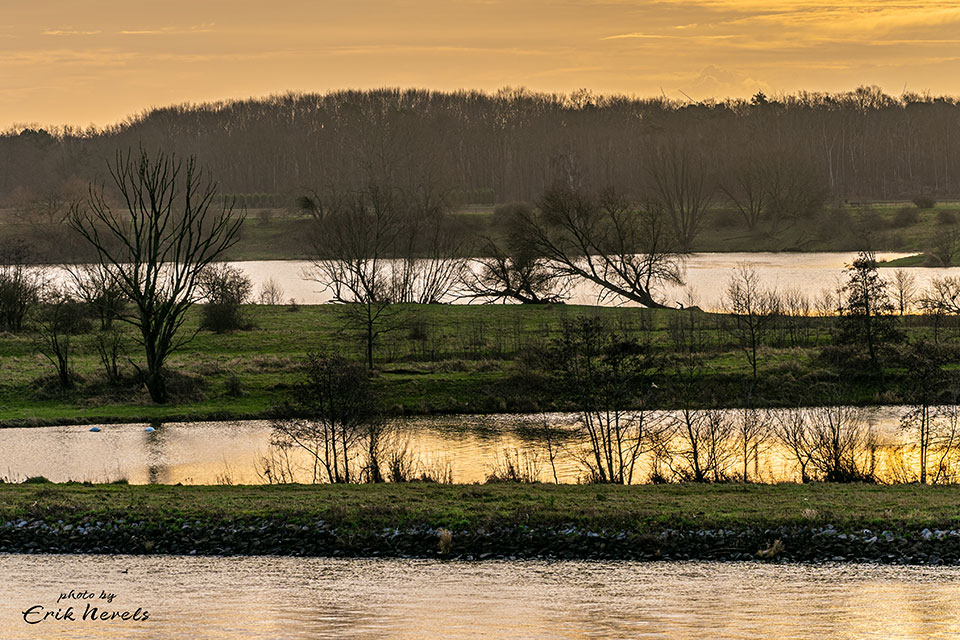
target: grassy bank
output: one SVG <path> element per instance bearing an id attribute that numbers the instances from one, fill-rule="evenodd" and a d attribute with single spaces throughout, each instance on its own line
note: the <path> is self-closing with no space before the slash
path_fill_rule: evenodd
<path id="1" fill-rule="evenodd" d="M 932 247 L 937 236 L 960 225 L 960 202 L 942 202 L 929 209 L 917 209 L 911 202 L 849 203 L 841 207 L 831 204 L 821 213 L 808 218 L 782 221 L 761 220 L 753 230 L 749 229 L 739 213 L 727 205 L 717 204 L 708 211 L 704 225 L 692 248 L 696 252 L 858 251 L 863 247 L 863 230 L 869 230 L 871 246 L 877 251 L 923 251 Z M 309 249 L 303 241 L 309 219 L 280 213 L 268 217 L 252 210 L 243 229 L 242 240 L 231 250 L 230 258 L 236 260 L 309 259 Z M 471 235 L 492 234 L 493 206 L 474 206 L 456 212 L 458 226 Z"/>
<path id="2" fill-rule="evenodd" d="M 871 248 L 878 251 L 923 252 L 935 245 L 936 239 L 960 225 L 960 202 L 942 202 L 929 209 L 918 209 L 910 202 L 859 202 L 842 205 L 830 204 L 822 211 L 805 218 L 778 220 L 761 219 L 754 229 L 749 229 L 740 214 L 728 205 L 717 203 L 708 210 L 702 228 L 691 249 L 696 252 L 858 251 L 863 247 L 864 235 L 868 230 Z M 312 222 L 309 216 L 284 210 L 250 209 L 242 228 L 240 241 L 225 254 L 229 260 L 301 260 L 311 258 L 309 239 Z M 11 210 L 0 209 L 0 241 L 21 238 L 32 246 L 40 260 L 56 263 L 89 260 L 94 257 L 90 249 L 65 225 L 25 224 L 12 215 Z M 471 240 L 483 235 L 497 235 L 496 229 L 492 226 L 494 205 L 469 205 L 453 211 L 457 227 Z"/>
<path id="3" fill-rule="evenodd" d="M 634 487 L 561 485 L 444 485 L 415 483 L 374 485 L 164 486 L 49 484 L 0 484 L 0 522 L 29 518 L 71 522 L 120 518 L 153 521 L 211 521 L 268 519 L 289 522 L 311 522 L 319 519 L 333 527 L 376 530 L 386 527 L 418 526 L 474 529 L 518 525 L 536 527 L 572 523 L 587 528 L 623 528 L 637 532 L 655 532 L 665 529 L 768 528 L 832 524 L 843 529 L 873 528 L 904 529 L 957 527 L 960 522 L 960 487 L 904 485 L 887 486 L 820 484 L 796 485 L 647 485 Z"/>
<path id="4" fill-rule="evenodd" d="M 756 381 L 744 353 L 724 327 L 724 317 L 695 310 L 684 311 L 558 306 L 528 306 L 402 305 L 390 313 L 390 328 L 377 343 L 374 385 L 382 395 L 387 412 L 395 414 L 527 412 L 570 409 L 570 404 L 542 367 L 541 354 L 559 334 L 563 320 L 579 316 L 599 316 L 646 345 L 657 365 L 658 390 L 650 402 L 663 407 L 679 406 L 674 383 L 688 378 L 673 362 L 694 343 L 699 365 L 686 399 L 702 406 L 737 406 L 747 382 L 755 389 L 755 401 L 768 405 L 789 406 L 838 402 L 894 404 L 902 402 L 910 371 L 890 365 L 879 376 L 856 370 L 840 372 L 822 352 L 831 341 L 830 318 L 802 318 L 798 327 L 770 334 L 760 353 Z M 249 306 L 245 312 L 254 329 L 225 334 L 203 331 L 169 360 L 171 403 L 153 405 L 130 363 L 143 359 L 131 330 L 125 329 L 124 379 L 119 386 L 107 383 L 92 333 L 73 337 L 73 368 L 76 374 L 76 388 L 64 391 L 57 383 L 52 365 L 38 351 L 37 343 L 29 333 L 0 335 L 0 424 L 15 425 L 163 420 L 190 420 L 264 417 L 300 378 L 303 356 L 310 350 L 328 350 L 362 361 L 364 342 L 345 320 L 343 306 L 303 306 L 294 312 L 285 307 Z M 909 339 L 929 337 L 933 330 L 920 317 L 903 321 Z M 196 331 L 200 318 L 199 309 L 192 310 L 184 331 Z M 954 339 L 957 330 L 939 327 L 941 341 Z M 839 396 L 831 385 L 843 376 L 843 396 Z M 947 368 L 955 376 L 956 363 Z"/>

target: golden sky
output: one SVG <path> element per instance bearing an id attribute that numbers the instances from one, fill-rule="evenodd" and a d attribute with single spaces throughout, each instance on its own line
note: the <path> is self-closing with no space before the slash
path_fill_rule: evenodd
<path id="1" fill-rule="evenodd" d="M 535 90 L 567 92 L 583 87 L 602 93 L 704 97 L 747 96 L 756 92 L 839 91 L 873 83 L 896 95 L 906 90 L 960 94 L 960 1 L 853 0 L 846 2 L 823 0 L 185 0 L 0 0 L 0 129 L 15 123 L 109 124 L 153 106 L 287 92 L 392 86 L 445 89 L 522 86 Z"/>

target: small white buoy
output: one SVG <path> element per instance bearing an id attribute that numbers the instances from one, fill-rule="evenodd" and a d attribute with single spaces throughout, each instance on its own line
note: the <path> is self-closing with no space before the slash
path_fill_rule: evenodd
<path id="1" fill-rule="evenodd" d="M 155 430 L 155 428 L 151 426 L 147 426 L 144 430 L 146 432 L 154 432 Z"/>
<path id="2" fill-rule="evenodd" d="M 90 432 L 100 432 L 101 430 L 99 427 L 95 426 L 89 429 Z"/>

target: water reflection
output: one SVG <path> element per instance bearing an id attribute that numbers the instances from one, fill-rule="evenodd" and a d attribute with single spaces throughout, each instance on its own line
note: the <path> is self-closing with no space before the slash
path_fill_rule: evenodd
<path id="1" fill-rule="evenodd" d="M 109 482 L 122 479 L 134 484 L 253 484 L 294 481 L 308 483 L 317 475 L 316 459 L 298 448 L 281 450 L 271 447 L 271 426 L 265 421 L 154 424 L 154 432 L 145 431 L 143 424 L 103 425 L 100 433 L 91 433 L 88 426 L 0 429 L 0 477 L 12 482 L 39 475 L 56 482 L 73 481 Z M 562 434 L 572 426 L 576 417 L 565 413 L 542 416 L 492 415 L 443 416 L 407 419 L 400 422 L 390 448 L 407 450 L 410 463 L 434 477 L 448 473 L 456 483 L 484 482 L 490 474 L 512 462 L 540 481 L 552 482 L 554 469 L 560 482 L 583 482 L 587 477 L 578 443 L 569 440 L 556 443 L 555 460 L 552 466 L 543 440 L 531 440 L 531 428 L 545 419 Z M 879 478 L 892 481 L 908 480 L 907 470 L 916 465 L 911 448 L 900 445 L 907 436 L 899 428 L 903 407 L 882 407 L 868 412 L 864 418 L 877 436 L 877 449 L 861 453 L 873 457 Z M 768 442 L 751 452 L 748 466 L 751 479 L 769 482 L 800 480 L 796 460 L 781 446 Z M 638 465 L 634 481 L 646 483 L 654 472 L 665 474 L 664 461 L 645 453 Z M 744 467 L 732 443 L 727 453 L 725 477 L 732 477 Z M 676 459 L 665 463 L 682 470 L 682 443 L 671 444 Z"/>
<path id="2" fill-rule="evenodd" d="M 476 563 L 359 559 L 36 556 L 0 556 L 0 573 L 5 597 L 0 600 L 0 638 L 244 638 L 252 640 L 282 638 L 738 638 L 947 638 L 960 627 L 960 610 L 954 605 L 960 584 L 960 569 L 858 565 L 833 566 L 685 563 L 681 564 L 506 561 Z M 151 615 L 147 623 L 76 624 L 51 622 L 29 628 L 19 614 L 33 604 L 53 604 L 64 587 L 103 590 L 117 594 L 113 604 L 118 608 L 148 607 Z"/>

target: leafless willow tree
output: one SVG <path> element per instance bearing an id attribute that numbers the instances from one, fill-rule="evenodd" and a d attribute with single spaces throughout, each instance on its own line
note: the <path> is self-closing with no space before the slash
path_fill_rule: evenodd
<path id="1" fill-rule="evenodd" d="M 141 148 L 138 152 L 117 152 L 115 159 L 108 167 L 112 182 L 124 207 L 118 211 L 103 185 L 90 187 L 88 198 L 72 207 L 70 225 L 96 249 L 99 262 L 134 308 L 119 317 L 137 328 L 146 359 L 146 367 L 141 371 L 153 402 L 163 403 L 168 400 L 164 368 L 168 356 L 188 342 L 194 336 L 181 333 L 188 309 L 195 303 L 198 278 L 204 269 L 238 241 L 243 217 L 217 197 L 217 183 L 207 176 L 192 156 L 185 162 L 161 151 L 151 156 Z"/>
<path id="2" fill-rule="evenodd" d="M 542 256 L 559 276 L 585 280 L 599 286 L 606 293 L 650 307 L 665 307 L 653 297 L 656 288 L 665 283 L 682 284 L 682 260 L 669 231 L 663 209 L 653 206 L 636 211 L 624 198 L 610 191 L 597 195 L 561 188 L 551 188 L 543 195 L 537 211 L 530 211 L 517 225 L 517 239 L 532 255 Z"/>
<path id="3" fill-rule="evenodd" d="M 479 257 L 475 258 L 472 267 L 464 271 L 463 284 L 465 297 L 486 302 L 519 302 L 525 304 L 561 303 L 573 286 L 573 280 L 558 273 L 543 256 L 538 255 L 524 239 L 519 230 L 524 221 L 534 214 L 532 206 L 524 202 L 497 207 L 493 216 L 500 238 L 495 239 L 487 236 L 480 238 Z"/>

